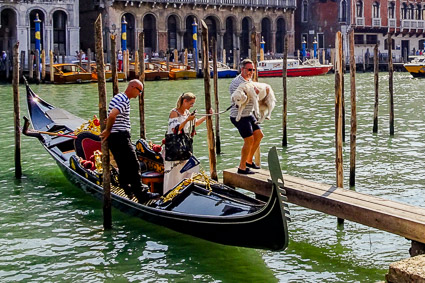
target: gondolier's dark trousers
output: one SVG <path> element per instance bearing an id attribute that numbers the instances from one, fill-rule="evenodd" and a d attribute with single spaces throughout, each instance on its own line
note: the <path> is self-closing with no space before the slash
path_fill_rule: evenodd
<path id="1" fill-rule="evenodd" d="M 127 194 L 133 192 L 136 196 L 141 193 L 141 188 L 142 188 L 140 175 L 139 172 L 139 164 L 132 142 L 131 144 L 130 132 L 118 132 L 116 133 L 111 133 L 108 138 L 108 142 L 110 150 L 111 151 L 118 166 L 119 174 L 119 180 L 120 186 L 124 189 Z"/>

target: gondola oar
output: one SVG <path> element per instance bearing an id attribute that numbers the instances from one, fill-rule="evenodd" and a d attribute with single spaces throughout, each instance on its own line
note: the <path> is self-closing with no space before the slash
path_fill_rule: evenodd
<path id="1" fill-rule="evenodd" d="M 54 136 L 58 136 L 71 138 L 75 139 L 78 138 L 74 135 L 69 135 L 52 132 L 42 131 L 32 130 L 28 130 L 29 126 L 29 120 L 28 118 L 24 116 L 24 121 L 25 119 L 23 130 L 22 128 L 22 132 L 24 135 L 36 137 L 40 137 L 41 134 L 45 134 Z"/>

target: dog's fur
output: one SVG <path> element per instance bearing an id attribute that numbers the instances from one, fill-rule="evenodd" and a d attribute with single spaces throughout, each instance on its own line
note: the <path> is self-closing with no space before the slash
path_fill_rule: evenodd
<path id="1" fill-rule="evenodd" d="M 234 101 L 238 108 L 238 114 L 236 118 L 236 122 L 240 120 L 242 112 L 249 100 L 253 100 L 254 106 L 253 111 L 258 121 L 257 123 L 262 123 L 266 119 L 271 120 L 271 113 L 275 107 L 276 101 L 275 95 L 273 90 L 270 85 L 264 83 L 252 82 L 240 84 L 237 89 L 232 95 L 232 101 Z M 255 89 L 260 90 L 257 96 Z"/>

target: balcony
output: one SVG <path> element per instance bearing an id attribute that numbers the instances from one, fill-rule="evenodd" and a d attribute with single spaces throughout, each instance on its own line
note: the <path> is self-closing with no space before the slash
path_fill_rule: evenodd
<path id="1" fill-rule="evenodd" d="M 381 18 L 372 18 L 372 27 L 381 27 Z"/>
<path id="2" fill-rule="evenodd" d="M 356 17 L 356 25 L 359 26 L 364 26 L 364 22 L 365 22 L 364 18 L 362 18 Z"/>
<path id="3" fill-rule="evenodd" d="M 411 26 L 410 25 L 411 20 L 402 20 L 401 23 L 401 28 L 406 29 L 410 29 Z"/>
<path id="4" fill-rule="evenodd" d="M 388 24 L 389 28 L 396 28 L 396 19 L 394 19 L 390 18 L 389 20 L 388 18 Z"/>
<path id="5" fill-rule="evenodd" d="M 134 1 L 126 0 L 112 0 L 112 2 L 123 2 L 136 4 L 147 3 L 152 3 L 185 4 L 199 5 L 218 6 L 231 6 L 252 7 L 256 8 L 260 7 L 276 9 L 276 8 L 289 9 L 296 9 L 296 0 L 132 0 Z"/>

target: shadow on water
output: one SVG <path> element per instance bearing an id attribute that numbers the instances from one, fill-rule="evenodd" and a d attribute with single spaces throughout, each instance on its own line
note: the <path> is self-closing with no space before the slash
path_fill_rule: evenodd
<path id="1" fill-rule="evenodd" d="M 54 273 L 45 279 L 51 280 L 102 280 L 106 278 L 114 280 L 154 282 L 161 279 L 184 282 L 200 281 L 245 282 L 278 282 L 273 273 L 266 265 L 259 250 L 221 245 L 177 232 L 125 214 L 113 208 L 113 230 L 104 231 L 102 225 L 102 202 L 93 198 L 68 182 L 58 169 L 52 168 L 41 174 L 29 171 L 23 181 L 16 183 L 22 190 L 15 206 L 28 207 L 30 211 L 25 212 L 14 212 L 15 225 L 25 225 L 32 226 L 32 236 L 27 240 L 40 239 L 35 241 L 49 242 L 39 255 L 32 254 L 24 256 L 25 266 L 42 262 L 43 268 L 48 267 Z M 43 274 L 38 277 L 30 269 L 23 272 L 27 278 L 44 278 Z M 41 223 L 40 215 L 48 225 L 40 228 L 36 223 Z M 62 256 L 56 252 L 50 254 L 47 250 L 62 251 Z M 15 237 L 20 238 L 25 236 L 15 232 Z M 24 249 L 23 254 L 32 253 L 28 250 Z M 42 248 L 33 245 L 32 249 Z"/>

